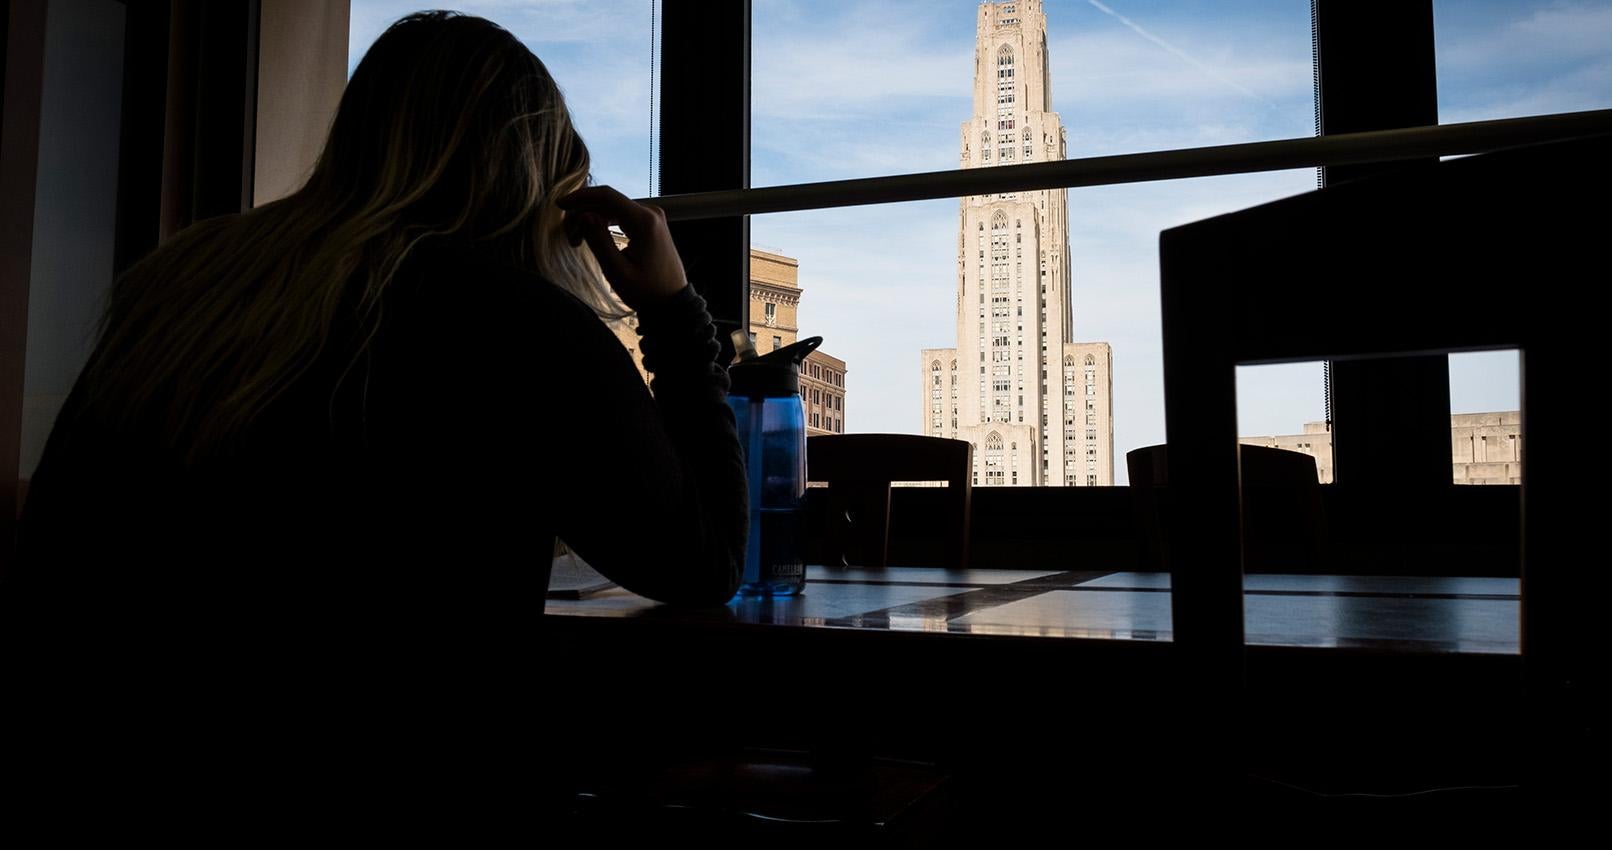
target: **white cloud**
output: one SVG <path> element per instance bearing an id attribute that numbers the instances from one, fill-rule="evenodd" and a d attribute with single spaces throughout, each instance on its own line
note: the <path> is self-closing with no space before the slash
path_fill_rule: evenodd
<path id="1" fill-rule="evenodd" d="M 972 60 L 971 29 L 937 38 L 926 31 L 932 10 L 917 4 L 873 4 L 803 7 L 785 3 L 760 3 L 753 32 L 752 130 L 755 185 L 763 185 L 950 168 L 957 165 L 957 127 L 970 111 Z"/>
<path id="2" fill-rule="evenodd" d="M 1516 4 L 1513 17 L 1493 29 L 1473 31 L 1463 30 L 1461 17 L 1470 12 L 1459 4 L 1441 3 L 1439 9 L 1444 13 L 1436 24 L 1460 35 L 1440 37 L 1438 60 L 1442 72 L 1491 72 L 1498 67 L 1540 63 L 1558 66 L 1566 62 L 1607 56 L 1612 50 L 1612 3 L 1596 2 L 1557 2 L 1546 4 Z"/>
<path id="3" fill-rule="evenodd" d="M 1447 2 L 1436 5 L 1437 58 L 1441 122 L 1450 123 L 1605 108 L 1612 107 L 1612 2 L 1557 2 L 1502 5 L 1498 20 L 1484 16 L 1489 8 Z"/>
<path id="4" fill-rule="evenodd" d="M 778 33 L 767 39 L 758 38 L 753 47 L 753 112 L 760 117 L 797 118 L 803 116 L 820 116 L 829 120 L 844 119 L 848 113 L 908 111 L 912 98 L 965 99 L 971 94 L 972 49 L 938 51 L 907 33 L 868 30 L 857 26 L 846 31 L 804 39 L 788 38 Z"/>
<path id="5" fill-rule="evenodd" d="M 835 5 L 813 18 L 790 4 L 759 6 L 754 46 L 753 137 L 757 186 L 956 167 L 959 127 L 972 110 L 973 22 L 970 6 L 943 7 L 951 22 L 943 28 L 933 9 L 914 26 L 909 6 L 890 11 L 879 4 Z M 1051 44 L 1054 103 L 1069 134 L 1071 157 L 1308 135 L 1314 131 L 1308 25 L 1276 38 L 1261 28 L 1210 19 L 1171 20 L 1170 42 L 1191 47 L 1194 56 L 1217 71 L 1210 75 L 1094 12 L 1076 33 L 1054 31 Z"/>
<path id="6" fill-rule="evenodd" d="M 1311 97 L 1312 69 L 1308 28 L 1291 32 L 1272 32 L 1201 19 L 1173 20 L 1167 30 L 1171 43 L 1190 46 L 1194 59 L 1214 70 L 1210 74 L 1122 28 L 1098 26 L 1049 37 L 1055 105 L 1122 104 L 1128 107 L 1166 105 L 1175 102 L 1211 100 L 1224 109 L 1226 101 L 1249 101 L 1251 93 L 1256 101 L 1245 105 L 1261 109 Z"/>
<path id="7" fill-rule="evenodd" d="M 1558 3 L 1548 8 L 1535 10 L 1528 18 L 1517 21 L 1506 29 L 1506 39 L 1513 49 L 1532 48 L 1557 59 L 1567 56 L 1605 56 L 1612 45 L 1612 5 L 1600 3 Z"/>
<path id="8" fill-rule="evenodd" d="M 1162 38 L 1098 0 L 1087 0 L 1090 5 L 1121 22 L 1125 26 L 1144 39 L 1184 62 L 1189 64 L 1217 82 L 1249 98 L 1261 101 L 1275 109 L 1275 104 L 1241 83 L 1234 75 L 1224 72 L 1219 66 L 1202 60 Z"/>
<path id="9" fill-rule="evenodd" d="M 753 185 L 760 186 L 799 182 L 950 169 L 958 166 L 957 153 L 949 147 L 936 144 L 908 144 L 929 141 L 922 133 L 891 133 L 875 138 L 857 138 L 855 133 L 826 131 L 821 127 L 795 125 L 787 131 L 780 127 L 766 134 L 753 133 Z"/>

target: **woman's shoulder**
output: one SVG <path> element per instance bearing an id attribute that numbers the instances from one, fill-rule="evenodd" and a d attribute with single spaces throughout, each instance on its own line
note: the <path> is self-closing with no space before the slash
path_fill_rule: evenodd
<path id="1" fill-rule="evenodd" d="M 424 240 L 411 251 L 408 261 L 398 275 L 402 288 L 410 288 L 441 297 L 461 297 L 471 299 L 498 299 L 535 306 L 541 305 L 566 312 L 592 313 L 581 301 L 534 270 L 519 268 L 470 243 L 446 239 Z"/>
<path id="2" fill-rule="evenodd" d="M 472 347 L 513 345 L 526 350 L 587 350 L 620 345 L 612 331 L 592 308 L 570 292 L 535 271 L 514 267 L 470 245 L 446 241 L 420 245 L 389 287 L 387 320 L 399 320 L 424 332 L 480 341 Z"/>

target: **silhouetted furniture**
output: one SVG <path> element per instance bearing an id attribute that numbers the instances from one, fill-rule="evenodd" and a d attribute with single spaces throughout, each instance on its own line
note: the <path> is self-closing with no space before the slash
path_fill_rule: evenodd
<path id="1" fill-rule="evenodd" d="M 968 565 L 972 460 L 972 445 L 966 441 L 898 434 L 853 434 L 809 437 L 807 446 L 808 482 L 826 482 L 827 487 L 808 489 L 809 538 L 814 562 L 863 567 L 882 567 L 895 564 L 956 568 Z M 945 482 L 947 486 L 936 497 L 938 510 L 921 517 L 895 517 L 896 522 L 907 522 L 910 534 L 892 534 L 891 482 Z"/>
<path id="2" fill-rule="evenodd" d="M 1263 446 L 1239 445 L 1241 484 L 1244 570 L 1251 572 L 1315 574 L 1328 571 L 1326 552 L 1326 520 L 1315 459 L 1308 454 Z M 1159 445 L 1133 449 L 1126 456 L 1139 551 L 1139 570 L 1169 570 L 1169 553 L 1165 542 L 1172 515 L 1166 446 Z M 1184 568 L 1191 569 L 1191 553 Z"/>
<path id="3" fill-rule="evenodd" d="M 1017 836 L 1086 827 L 1071 811 L 1136 814 L 1122 825 L 1156 819 L 1172 801 L 1202 802 L 1202 786 L 1173 786 L 1176 728 L 1195 705 L 1173 699 L 1168 593 L 1159 574 L 1044 569 L 1032 588 L 993 576 L 994 571 L 905 568 L 852 572 L 809 566 L 805 596 L 791 604 L 742 603 L 715 610 L 668 608 L 618 589 L 592 599 L 547 603 L 545 653 L 564 660 L 564 673 L 543 678 L 559 695 L 556 729 L 577 741 L 582 761 L 609 770 L 609 750 L 637 755 L 659 741 L 708 758 L 729 754 L 764 765 L 774 754 L 724 745 L 735 741 L 803 751 L 815 742 L 859 742 L 855 749 L 946 766 L 953 774 L 938 794 L 948 813 L 982 824 L 994 847 L 1008 828 Z M 1251 762 L 1262 776 L 1328 791 L 1389 791 L 1516 782 L 1502 738 L 1520 715 L 1517 691 L 1516 579 L 1419 578 L 1251 576 L 1248 670 L 1256 728 L 1286 723 L 1288 735 L 1259 735 Z M 1400 654 L 1362 658 L 1372 646 L 1393 646 Z M 669 759 L 675 773 L 687 775 L 694 760 Z M 1355 649 L 1338 652 L 1312 647 L 1352 642 Z M 1401 709 L 1413 706 L 1426 722 L 1410 722 Z M 690 797 L 672 787 L 664 798 Z"/>
<path id="4" fill-rule="evenodd" d="M 945 812 L 941 800 L 950 773 L 932 764 L 877 757 L 872 740 L 834 742 L 793 750 L 732 746 L 717 752 L 700 752 L 630 775 L 626 787 L 596 789 L 581 799 L 578 815 L 585 824 L 607 825 L 625 819 L 648 820 L 660 831 L 749 835 L 770 841 L 883 841 L 895 835 L 926 835 Z M 809 562 L 883 568 L 891 561 L 890 483 L 898 481 L 947 482 L 937 491 L 941 509 L 915 529 L 913 547 L 896 555 L 904 562 L 957 569 L 967 564 L 972 447 L 968 442 L 906 435 L 860 434 L 809 437 L 807 449 L 808 481 L 826 482 L 828 487 L 808 488 L 806 543 Z M 788 706 L 774 706 L 766 711 L 789 711 Z"/>
<path id="5" fill-rule="evenodd" d="M 1161 238 L 1161 288 L 1167 437 L 1174 516 L 1170 529 L 1172 559 L 1174 641 L 1200 723 L 1235 717 L 1244 659 L 1243 549 L 1240 544 L 1235 386 L 1236 365 L 1491 349 L 1521 349 L 1525 438 L 1522 490 L 1522 648 L 1529 713 L 1520 727 L 1536 760 L 1530 782 L 1568 795 L 1587 792 L 1572 782 L 1592 759 L 1603 723 L 1607 633 L 1598 623 L 1608 571 L 1589 567 L 1602 500 L 1581 496 L 1587 481 L 1576 430 L 1598 380 L 1602 317 L 1584 302 L 1582 280 L 1606 280 L 1610 145 L 1604 136 L 1445 161 L 1415 173 L 1360 180 L 1165 231 Z M 1431 491 L 1383 494 L 1397 510 L 1414 512 L 1416 500 L 1440 498 Z M 1348 486 L 1348 469 L 1339 466 L 1336 486 Z"/>

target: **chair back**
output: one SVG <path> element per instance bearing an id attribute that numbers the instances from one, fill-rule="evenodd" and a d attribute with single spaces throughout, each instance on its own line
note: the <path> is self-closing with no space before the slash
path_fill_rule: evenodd
<path id="1" fill-rule="evenodd" d="M 1245 571 L 1273 573 L 1319 573 L 1329 571 L 1333 565 L 1327 554 L 1327 524 L 1315 458 L 1305 453 L 1255 445 L 1239 445 L 1239 454 Z M 1167 543 L 1173 510 L 1169 487 L 1167 446 L 1157 445 L 1134 449 L 1126 455 L 1141 570 L 1171 570 Z"/>
<path id="2" fill-rule="evenodd" d="M 1612 692 L 1606 681 L 1607 632 L 1600 624 L 1609 571 L 1585 567 L 1604 518 L 1599 499 L 1587 496 L 1581 431 L 1605 324 L 1590 295 L 1607 268 L 1607 197 L 1612 195 L 1612 137 L 1603 135 L 1448 160 L 1400 174 L 1358 180 L 1164 231 L 1160 240 L 1164 392 L 1173 512 L 1171 550 L 1194 553 L 1190 570 L 1177 558 L 1172 568 L 1173 650 L 1196 679 L 1184 686 L 1205 704 L 1232 704 L 1244 671 L 1243 545 L 1238 484 L 1236 366 L 1505 349 L 1520 349 L 1525 437 L 1521 490 L 1521 644 L 1532 777 L 1557 790 L 1573 791 L 1559 767 L 1583 757 L 1594 718 L 1604 716 L 1604 703 L 1591 694 Z M 1384 509 L 1423 523 L 1429 515 L 1415 500 L 1443 499 L 1446 486 L 1381 491 Z M 1346 425 L 1339 428 L 1336 441 L 1336 487 L 1351 487 Z"/>
<path id="3" fill-rule="evenodd" d="M 850 434 L 809 437 L 807 450 L 808 480 L 828 486 L 808 489 L 808 511 L 813 520 L 809 533 L 816 559 L 833 566 L 885 567 L 892 562 L 891 486 L 893 482 L 943 482 L 945 487 L 928 492 L 922 501 L 937 509 L 922 517 L 897 517 L 916 533 L 897 538 L 909 543 L 896 553 L 896 564 L 958 568 L 967 566 L 972 478 L 972 445 L 966 441 L 900 434 Z"/>

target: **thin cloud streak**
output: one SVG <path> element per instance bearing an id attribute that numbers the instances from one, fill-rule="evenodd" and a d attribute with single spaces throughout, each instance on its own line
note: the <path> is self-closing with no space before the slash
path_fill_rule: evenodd
<path id="1" fill-rule="evenodd" d="M 1250 98 L 1263 103 L 1273 110 L 1281 111 L 1275 103 L 1247 88 L 1219 71 L 1153 34 L 1098 0 L 1088 0 L 1089 5 L 1114 18 L 1140 36 L 1165 50 L 1180 59 L 1192 65 L 1225 85 L 1230 87 Z"/>

